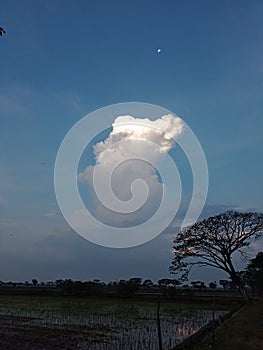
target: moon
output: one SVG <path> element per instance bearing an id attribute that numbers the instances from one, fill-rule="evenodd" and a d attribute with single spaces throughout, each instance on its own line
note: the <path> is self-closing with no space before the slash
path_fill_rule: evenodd
<path id="1" fill-rule="evenodd" d="M 159 48 L 155 51 L 158 53 L 161 53 L 161 48 Z"/>

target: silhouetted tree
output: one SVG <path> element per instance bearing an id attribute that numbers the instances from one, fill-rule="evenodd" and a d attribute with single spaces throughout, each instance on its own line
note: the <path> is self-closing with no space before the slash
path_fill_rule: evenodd
<path id="1" fill-rule="evenodd" d="M 118 295 L 120 296 L 124 296 L 129 297 L 133 296 L 138 289 L 140 284 L 139 285 L 137 280 L 137 283 L 134 278 L 131 278 L 131 279 L 127 281 L 125 280 L 120 280 L 116 285 L 116 290 Z"/>
<path id="2" fill-rule="evenodd" d="M 209 288 L 211 289 L 215 289 L 217 286 L 217 282 L 215 281 L 211 281 L 209 284 Z"/>
<path id="3" fill-rule="evenodd" d="M 205 283 L 202 281 L 192 281 L 191 283 L 194 289 L 195 288 L 196 288 L 200 290 L 205 289 L 206 287 Z"/>
<path id="4" fill-rule="evenodd" d="M 181 280 L 187 280 L 190 270 L 194 265 L 201 266 L 210 266 L 225 271 L 238 288 L 246 300 L 248 300 L 248 295 L 243 281 L 240 275 L 235 268 L 232 259 L 234 253 L 238 252 L 244 257 L 245 255 L 244 248 L 249 247 L 252 241 L 258 239 L 262 236 L 263 224 L 263 213 L 243 213 L 235 211 L 228 211 L 224 213 L 204 220 L 183 229 L 176 237 L 174 241 L 175 245 L 173 251 L 175 256 L 170 267 L 171 273 L 180 274 Z"/>
<path id="5" fill-rule="evenodd" d="M 130 278 L 129 281 L 130 283 L 135 285 L 139 287 L 140 287 L 142 282 L 142 278 L 134 277 L 132 278 Z"/>
<path id="6" fill-rule="evenodd" d="M 152 288 L 154 284 L 153 284 L 152 280 L 148 279 L 147 279 L 143 282 L 142 286 L 143 284 L 143 287 L 150 288 Z"/>
<path id="7" fill-rule="evenodd" d="M 171 285 L 172 279 L 167 278 L 163 278 L 159 280 L 158 281 L 158 285 L 162 288 L 166 288 L 170 283 Z"/>
<path id="8" fill-rule="evenodd" d="M 259 295 L 263 293 L 263 252 L 259 252 L 255 258 L 250 260 L 249 264 L 246 268 L 244 275 L 244 277 L 247 283 L 251 288 L 254 294 L 259 294 Z"/>
<path id="9" fill-rule="evenodd" d="M 63 279 L 57 279 L 55 282 L 56 287 L 58 287 L 58 288 L 63 286 L 64 282 Z"/>
<path id="10" fill-rule="evenodd" d="M 170 284 L 174 287 L 176 288 L 177 287 L 182 284 L 182 281 L 181 281 L 177 279 L 171 279 Z"/>
<path id="11" fill-rule="evenodd" d="M 38 280 L 36 279 L 32 279 L 32 283 L 35 287 L 38 283 Z"/>
<path id="12" fill-rule="evenodd" d="M 4 36 L 2 35 L 6 33 L 7 32 L 3 29 L 5 28 L 0 27 L 0 36 Z"/>
<path id="13" fill-rule="evenodd" d="M 228 280 L 223 279 L 219 281 L 219 283 L 223 288 L 224 290 L 232 288 L 231 287 L 231 285 L 229 280 Z"/>

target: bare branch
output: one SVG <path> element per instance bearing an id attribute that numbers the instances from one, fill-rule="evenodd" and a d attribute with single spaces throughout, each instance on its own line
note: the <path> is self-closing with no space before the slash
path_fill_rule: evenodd
<path id="1" fill-rule="evenodd" d="M 203 220 L 181 230 L 174 239 L 174 246 L 173 248 L 174 258 L 169 269 L 171 273 L 180 274 L 186 279 L 193 265 L 204 266 L 209 266 L 220 269 L 228 273 L 235 283 L 241 283 L 232 261 L 232 257 L 233 253 L 238 252 L 244 259 L 246 255 L 242 248 L 249 247 L 252 241 L 261 237 L 263 233 L 263 213 L 243 213 L 235 211 L 227 211 L 225 213 Z"/>

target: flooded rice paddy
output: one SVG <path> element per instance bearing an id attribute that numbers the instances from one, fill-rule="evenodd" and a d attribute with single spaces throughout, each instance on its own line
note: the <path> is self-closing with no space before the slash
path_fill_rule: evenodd
<path id="1" fill-rule="evenodd" d="M 17 339 L 18 344 L 22 343 L 23 349 L 80 349 L 103 350 L 129 350 L 158 349 L 157 318 L 157 301 L 107 298 L 68 298 L 17 296 L 0 296 L 0 317 L 1 321 L 0 336 L 0 348 L 8 349 L 8 338 Z M 198 330 L 213 319 L 212 304 L 171 301 L 161 301 L 160 315 L 163 349 L 170 349 Z M 218 317 L 228 311 L 218 306 L 214 311 L 214 316 Z M 23 336 L 26 340 L 23 345 Z"/>

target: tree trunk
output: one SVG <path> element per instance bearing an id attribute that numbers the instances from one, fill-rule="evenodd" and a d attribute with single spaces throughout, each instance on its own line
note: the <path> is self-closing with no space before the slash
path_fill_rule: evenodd
<path id="1" fill-rule="evenodd" d="M 240 293 L 243 297 L 246 303 L 250 302 L 251 300 L 251 299 L 246 288 L 244 283 L 240 276 L 234 271 L 232 271 L 230 275 L 233 282 L 234 282 L 238 289 Z"/>

